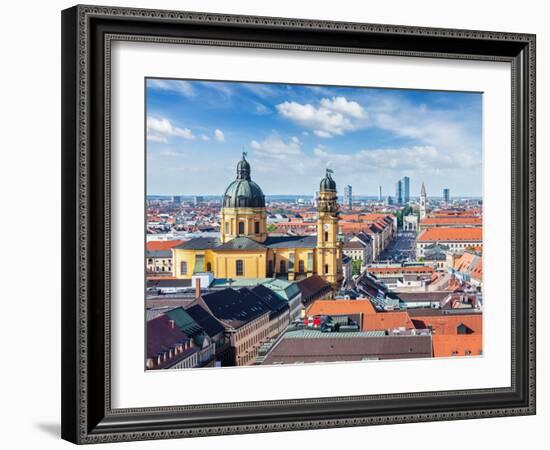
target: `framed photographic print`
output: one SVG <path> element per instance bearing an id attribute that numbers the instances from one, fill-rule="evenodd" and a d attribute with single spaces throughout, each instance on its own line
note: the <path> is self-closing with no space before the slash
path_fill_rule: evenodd
<path id="1" fill-rule="evenodd" d="M 535 414 L 535 35 L 89 6 L 76 6 L 62 12 L 62 174 L 63 178 L 62 437 L 76 443 L 89 443 Z"/>

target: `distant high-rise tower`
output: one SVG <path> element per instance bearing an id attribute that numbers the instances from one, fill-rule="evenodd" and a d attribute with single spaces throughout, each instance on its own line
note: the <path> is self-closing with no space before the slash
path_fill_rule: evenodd
<path id="1" fill-rule="evenodd" d="M 399 205 L 403 203 L 403 182 L 402 180 L 398 180 L 396 184 L 395 203 Z"/>
<path id="2" fill-rule="evenodd" d="M 378 202 L 382 202 L 382 187 L 383 186 L 379 185 L 378 194 Z"/>
<path id="3" fill-rule="evenodd" d="M 410 200 L 410 179 L 408 176 L 404 176 L 402 181 L 403 185 L 403 203 L 407 204 Z"/>
<path id="4" fill-rule="evenodd" d="M 352 207 L 352 186 L 347 184 L 344 188 L 344 193 L 343 204 L 345 208 L 351 209 Z"/>
<path id="5" fill-rule="evenodd" d="M 450 189 L 448 188 L 444 188 L 443 191 L 443 198 L 445 203 L 448 204 L 450 203 Z"/>
<path id="6" fill-rule="evenodd" d="M 425 186 L 423 182 L 422 184 L 420 196 L 420 217 L 421 219 L 425 217 L 426 217 L 427 196 Z"/>

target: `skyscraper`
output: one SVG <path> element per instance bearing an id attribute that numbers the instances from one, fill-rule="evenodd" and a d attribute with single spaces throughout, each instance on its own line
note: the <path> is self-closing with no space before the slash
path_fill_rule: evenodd
<path id="1" fill-rule="evenodd" d="M 445 203 L 448 204 L 450 203 L 450 189 L 448 188 L 444 188 L 443 191 L 443 198 Z"/>
<path id="2" fill-rule="evenodd" d="M 351 209 L 352 207 L 352 186 L 347 184 L 344 188 L 344 196 L 343 203 L 344 207 Z"/>
<path id="3" fill-rule="evenodd" d="M 410 199 L 410 179 L 408 176 L 404 176 L 402 181 L 403 185 L 403 201 L 405 204 L 409 203 Z"/>
<path id="4" fill-rule="evenodd" d="M 398 180 L 396 184 L 396 188 L 395 201 L 396 204 L 401 205 L 403 202 L 403 182 L 402 180 Z"/>

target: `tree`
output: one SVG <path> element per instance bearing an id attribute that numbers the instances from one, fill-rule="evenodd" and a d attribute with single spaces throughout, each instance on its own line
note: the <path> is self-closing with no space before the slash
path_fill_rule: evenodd
<path id="1" fill-rule="evenodd" d="M 357 260 L 353 260 L 352 263 L 352 274 L 355 275 L 359 275 L 361 272 L 362 262 L 363 261 L 359 259 Z"/>
<path id="2" fill-rule="evenodd" d="M 403 228 L 403 217 L 409 215 L 413 213 L 413 210 L 411 206 L 407 205 L 402 209 L 396 212 L 395 214 L 397 218 L 397 222 L 398 228 Z"/>

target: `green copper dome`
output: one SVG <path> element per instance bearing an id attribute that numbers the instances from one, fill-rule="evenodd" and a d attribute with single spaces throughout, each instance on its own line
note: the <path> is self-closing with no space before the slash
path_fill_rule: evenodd
<path id="1" fill-rule="evenodd" d="M 237 178 L 226 189 L 223 200 L 223 207 L 235 208 L 238 207 L 265 207 L 265 197 L 260 187 L 255 182 L 251 181 L 250 172 L 250 164 L 245 160 L 246 153 L 243 153 L 242 159 L 237 166 Z"/>
<path id="2" fill-rule="evenodd" d="M 332 191 L 336 192 L 336 184 L 334 180 L 333 180 L 331 176 L 332 170 L 327 168 L 325 177 L 321 180 L 320 185 L 320 190 L 321 192 Z"/>

